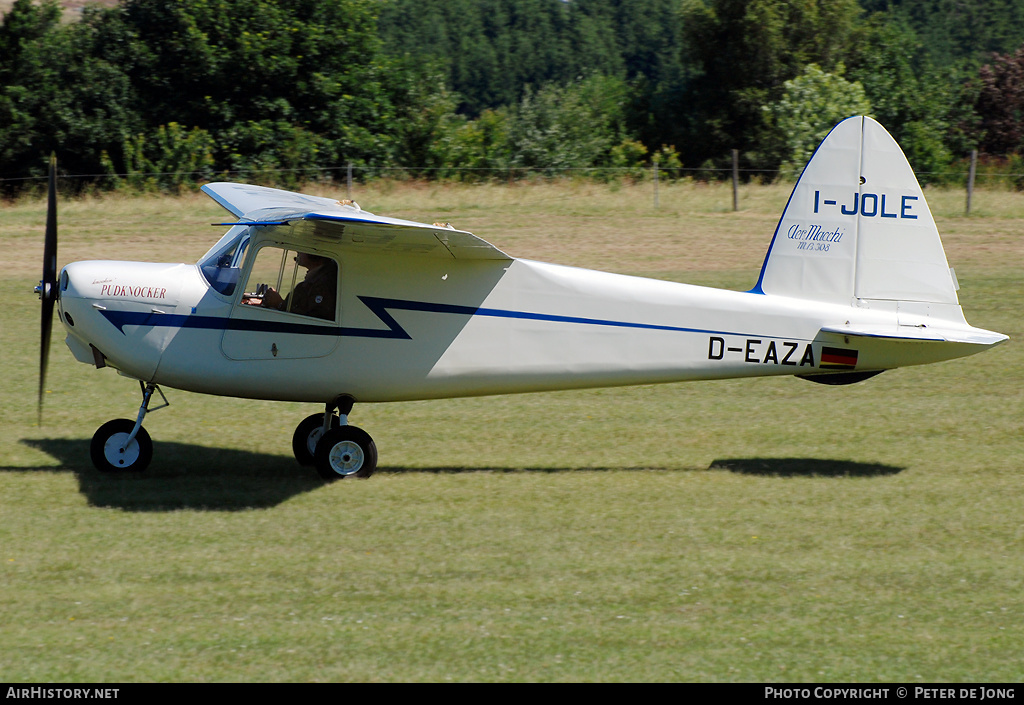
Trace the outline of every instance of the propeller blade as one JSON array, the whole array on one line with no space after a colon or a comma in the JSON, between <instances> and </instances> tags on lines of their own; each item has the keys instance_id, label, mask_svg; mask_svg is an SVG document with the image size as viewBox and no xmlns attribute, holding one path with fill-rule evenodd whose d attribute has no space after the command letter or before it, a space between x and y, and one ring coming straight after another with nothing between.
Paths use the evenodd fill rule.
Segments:
<instances>
[{"instance_id":1,"label":"propeller blade","mask_svg":"<svg viewBox=\"0 0 1024 705\"><path fill-rule=\"evenodd\" d=\"M56 191L56 156L51 154L49 168L47 215L45 231L42 278L38 290L42 304L41 327L40 365L38 399L38 417L41 426L43 402L52 328L53 309L57 296L57 214Z\"/></svg>"}]
</instances>

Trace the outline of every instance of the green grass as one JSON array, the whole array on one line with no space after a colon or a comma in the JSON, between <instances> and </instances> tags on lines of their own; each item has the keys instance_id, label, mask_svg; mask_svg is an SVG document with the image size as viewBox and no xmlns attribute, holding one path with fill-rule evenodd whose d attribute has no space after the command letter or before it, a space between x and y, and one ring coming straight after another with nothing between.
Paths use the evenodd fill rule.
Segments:
<instances>
[{"instance_id":1,"label":"green grass","mask_svg":"<svg viewBox=\"0 0 1024 705\"><path fill-rule=\"evenodd\" d=\"M963 217L963 192L929 192L969 322L1012 335L1010 342L982 355L937 365L889 372L860 385L834 389L791 379L745 380L355 407L351 420L375 435L382 463L372 480L324 485L290 458L291 430L312 408L302 405L224 399L166 390L172 405L146 420L156 448L155 462L143 476L100 476L88 463L88 438L106 419L133 416L139 400L135 382L75 362L55 334L43 426L35 423L38 303L31 290L38 276L43 208L27 200L0 208L5 267L0 282L4 423L0 433L0 675L3 681L643 681L1008 682L1024 679L1024 524L1021 520L1024 399L1022 244L1024 196L1008 192L975 193L975 215ZM727 187L663 183L655 211L649 185L614 188L568 183L507 188L379 184L359 188L355 196L368 211L423 220L448 219L516 255L731 288L750 288L789 190L777 187L745 188L735 215ZM214 241L222 212L205 198L106 198L61 203L61 263L85 257L193 261Z\"/></svg>"}]
</instances>

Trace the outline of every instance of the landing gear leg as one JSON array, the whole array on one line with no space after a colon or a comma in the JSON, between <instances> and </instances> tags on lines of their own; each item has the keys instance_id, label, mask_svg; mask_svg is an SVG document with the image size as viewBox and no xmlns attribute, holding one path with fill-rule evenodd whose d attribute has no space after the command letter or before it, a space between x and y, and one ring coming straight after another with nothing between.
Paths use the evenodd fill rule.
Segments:
<instances>
[{"instance_id":1,"label":"landing gear leg","mask_svg":"<svg viewBox=\"0 0 1024 705\"><path fill-rule=\"evenodd\" d=\"M160 409L169 405L166 398L157 385L139 383L144 397L135 422L125 419L117 419L107 422L97 430L92 439L90 447L90 453L93 464L98 470L106 472L123 471L141 472L147 468L152 459L153 447L148 433L142 426L143 419L149 411ZM162 406L150 410L149 405L154 392L158 392L163 400Z\"/></svg>"},{"instance_id":2,"label":"landing gear leg","mask_svg":"<svg viewBox=\"0 0 1024 705\"><path fill-rule=\"evenodd\" d=\"M339 427L342 423L338 416L334 414L334 409L330 403L323 414L313 414L302 421L297 427L293 435L293 453L299 464L306 466L314 465L316 448L321 438L331 429Z\"/></svg>"},{"instance_id":3,"label":"landing gear leg","mask_svg":"<svg viewBox=\"0 0 1024 705\"><path fill-rule=\"evenodd\" d=\"M349 425L347 418L355 401L351 396L341 395L326 405L325 414L321 417L320 438L315 444L313 463L318 473L324 480L331 481L347 477L368 478L373 474L377 464L377 452L375 444L371 437L362 429ZM334 409L339 411L339 417L334 416ZM336 420L337 424L332 426L332 419Z\"/></svg>"}]
</instances>

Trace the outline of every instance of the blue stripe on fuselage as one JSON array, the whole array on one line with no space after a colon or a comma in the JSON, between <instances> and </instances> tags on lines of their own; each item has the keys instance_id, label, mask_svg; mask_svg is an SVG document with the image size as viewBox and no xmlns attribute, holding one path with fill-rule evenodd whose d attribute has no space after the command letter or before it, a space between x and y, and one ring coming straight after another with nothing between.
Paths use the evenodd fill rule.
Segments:
<instances>
[{"instance_id":1,"label":"blue stripe on fuselage","mask_svg":"<svg viewBox=\"0 0 1024 705\"><path fill-rule=\"evenodd\" d=\"M192 314L170 314L147 312L104 310L99 312L120 331L127 325L137 326L251 331L311 335L411 340L411 337L388 311L394 310L555 322L647 330L744 336L748 334L725 331L550 314L536 313L450 304L444 304L365 296L357 297L389 328L378 329L309 324L280 320L259 320L204 316Z\"/></svg>"}]
</instances>

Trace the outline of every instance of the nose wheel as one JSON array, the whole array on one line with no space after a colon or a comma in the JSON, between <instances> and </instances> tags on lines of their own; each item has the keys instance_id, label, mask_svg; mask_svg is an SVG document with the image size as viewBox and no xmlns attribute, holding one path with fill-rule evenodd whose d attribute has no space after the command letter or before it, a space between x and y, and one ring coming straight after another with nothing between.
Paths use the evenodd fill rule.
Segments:
<instances>
[{"instance_id":1,"label":"nose wheel","mask_svg":"<svg viewBox=\"0 0 1024 705\"><path fill-rule=\"evenodd\" d=\"M154 384L139 383L144 397L136 420L116 419L103 424L95 433L90 444L90 456L95 467L102 472L121 472L125 471L140 472L146 469L152 460L153 452L153 444L148 433L142 426L142 421L148 412L164 408L169 405L162 391ZM148 408L154 392L158 392L163 400L162 406Z\"/></svg>"},{"instance_id":2,"label":"nose wheel","mask_svg":"<svg viewBox=\"0 0 1024 705\"><path fill-rule=\"evenodd\" d=\"M116 419L103 424L93 436L90 447L90 453L93 464L99 470L105 472L140 472L146 469L152 459L153 449L151 438L144 428L140 427L137 433L132 437L135 422L127 419Z\"/></svg>"}]
</instances>

